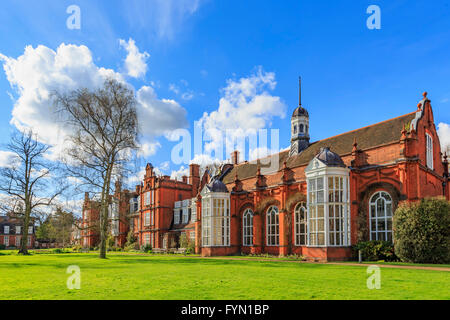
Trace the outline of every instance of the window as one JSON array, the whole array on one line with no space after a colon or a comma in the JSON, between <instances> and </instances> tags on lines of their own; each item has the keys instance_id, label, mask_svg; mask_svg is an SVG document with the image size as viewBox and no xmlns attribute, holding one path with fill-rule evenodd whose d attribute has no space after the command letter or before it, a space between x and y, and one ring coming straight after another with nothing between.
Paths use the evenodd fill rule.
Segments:
<instances>
[{"instance_id":1,"label":"window","mask_svg":"<svg viewBox=\"0 0 450 320\"><path fill-rule=\"evenodd\" d=\"M32 234L33 232L33 226L29 226L28 229L28 234Z\"/></svg>"},{"instance_id":2,"label":"window","mask_svg":"<svg viewBox=\"0 0 450 320\"><path fill-rule=\"evenodd\" d=\"M9 234L10 228L9 226L4 226L4 234Z\"/></svg>"},{"instance_id":3,"label":"window","mask_svg":"<svg viewBox=\"0 0 450 320\"><path fill-rule=\"evenodd\" d=\"M146 206L150 206L151 201L150 196L151 192L150 194L150 191L146 192L144 194L144 205Z\"/></svg>"},{"instance_id":4,"label":"window","mask_svg":"<svg viewBox=\"0 0 450 320\"><path fill-rule=\"evenodd\" d=\"M205 246L210 246L211 244L211 214L210 203L210 199L205 199L203 200L202 201L202 245Z\"/></svg>"},{"instance_id":5,"label":"window","mask_svg":"<svg viewBox=\"0 0 450 320\"><path fill-rule=\"evenodd\" d=\"M5 236L4 239L4 244L7 248L9 245L9 236Z\"/></svg>"},{"instance_id":6,"label":"window","mask_svg":"<svg viewBox=\"0 0 450 320\"><path fill-rule=\"evenodd\" d=\"M16 234L21 234L21 226L17 226L15 227L16 229Z\"/></svg>"},{"instance_id":7,"label":"window","mask_svg":"<svg viewBox=\"0 0 450 320\"><path fill-rule=\"evenodd\" d=\"M31 242L32 238L31 237L27 237L27 245L30 246L31 246Z\"/></svg>"},{"instance_id":8,"label":"window","mask_svg":"<svg viewBox=\"0 0 450 320\"><path fill-rule=\"evenodd\" d=\"M138 203L137 208L139 212L141 208L141 198L139 195L137 198L137 205Z\"/></svg>"},{"instance_id":9,"label":"window","mask_svg":"<svg viewBox=\"0 0 450 320\"><path fill-rule=\"evenodd\" d=\"M246 246L252 246L253 244L253 211L250 209L246 209L243 214L243 224L242 222L243 230L243 245Z\"/></svg>"},{"instance_id":10,"label":"window","mask_svg":"<svg viewBox=\"0 0 450 320\"><path fill-rule=\"evenodd\" d=\"M427 133L426 134L426 159L427 167L431 169L434 169L433 156L433 141L431 136Z\"/></svg>"},{"instance_id":11,"label":"window","mask_svg":"<svg viewBox=\"0 0 450 320\"><path fill-rule=\"evenodd\" d=\"M279 212L277 207L276 206L272 206L267 210L266 219L266 240L267 246L278 246L279 244Z\"/></svg>"},{"instance_id":12,"label":"window","mask_svg":"<svg viewBox=\"0 0 450 320\"><path fill-rule=\"evenodd\" d=\"M20 243L21 237L20 236L16 236L15 239L15 245L16 247L20 247Z\"/></svg>"},{"instance_id":13,"label":"window","mask_svg":"<svg viewBox=\"0 0 450 320\"><path fill-rule=\"evenodd\" d=\"M229 194L225 197L206 197L202 199L202 232L203 246L229 246L230 242L230 224L229 201Z\"/></svg>"},{"instance_id":14,"label":"window","mask_svg":"<svg viewBox=\"0 0 450 320\"><path fill-rule=\"evenodd\" d=\"M151 219L150 223L153 227L155 224L155 213L153 210L151 213Z\"/></svg>"},{"instance_id":15,"label":"window","mask_svg":"<svg viewBox=\"0 0 450 320\"><path fill-rule=\"evenodd\" d=\"M297 125L294 125L293 129L293 133L296 134L297 134Z\"/></svg>"},{"instance_id":16,"label":"window","mask_svg":"<svg viewBox=\"0 0 450 320\"><path fill-rule=\"evenodd\" d=\"M144 242L146 245L150 244L150 234L146 233L145 235Z\"/></svg>"},{"instance_id":17,"label":"window","mask_svg":"<svg viewBox=\"0 0 450 320\"><path fill-rule=\"evenodd\" d=\"M150 226L150 212L146 212L145 215L144 227L145 226Z\"/></svg>"},{"instance_id":18,"label":"window","mask_svg":"<svg viewBox=\"0 0 450 320\"><path fill-rule=\"evenodd\" d=\"M310 179L308 183L309 205L308 229L309 233L309 245L316 246L321 246L325 245L325 218L324 195L324 177Z\"/></svg>"},{"instance_id":19,"label":"window","mask_svg":"<svg viewBox=\"0 0 450 320\"><path fill-rule=\"evenodd\" d=\"M184 224L188 223L189 219L189 212L187 207L183 207L182 210L183 214L182 219L182 223Z\"/></svg>"},{"instance_id":20,"label":"window","mask_svg":"<svg viewBox=\"0 0 450 320\"><path fill-rule=\"evenodd\" d=\"M179 210L181 209L175 209L174 212L174 224L179 224L180 222L180 214Z\"/></svg>"},{"instance_id":21,"label":"window","mask_svg":"<svg viewBox=\"0 0 450 320\"><path fill-rule=\"evenodd\" d=\"M347 209L345 197L345 193L344 184L347 180L343 177L328 177L328 216L329 246L342 246L347 242L345 238L346 234L345 229L347 224L345 220L345 213Z\"/></svg>"},{"instance_id":22,"label":"window","mask_svg":"<svg viewBox=\"0 0 450 320\"><path fill-rule=\"evenodd\" d=\"M304 131L304 125L302 124L301 123L299 127L300 129L299 128L300 133L303 133Z\"/></svg>"},{"instance_id":23,"label":"window","mask_svg":"<svg viewBox=\"0 0 450 320\"><path fill-rule=\"evenodd\" d=\"M195 243L195 231L191 231L189 234L190 244L194 245Z\"/></svg>"},{"instance_id":24,"label":"window","mask_svg":"<svg viewBox=\"0 0 450 320\"><path fill-rule=\"evenodd\" d=\"M326 176L312 179L308 179L308 212L307 223L308 241L308 245L313 246L346 246L350 245L350 211L348 191L348 176Z\"/></svg>"},{"instance_id":25,"label":"window","mask_svg":"<svg viewBox=\"0 0 450 320\"><path fill-rule=\"evenodd\" d=\"M296 207L294 211L295 219L295 245L299 246L304 245L306 245L307 241L307 223L306 225L307 217L307 212L304 203L299 203Z\"/></svg>"},{"instance_id":26,"label":"window","mask_svg":"<svg viewBox=\"0 0 450 320\"><path fill-rule=\"evenodd\" d=\"M383 191L381 191L376 193L371 197L370 202L370 240L377 240L392 241L392 218L393 214L392 203L392 199L390 195Z\"/></svg>"}]
</instances>

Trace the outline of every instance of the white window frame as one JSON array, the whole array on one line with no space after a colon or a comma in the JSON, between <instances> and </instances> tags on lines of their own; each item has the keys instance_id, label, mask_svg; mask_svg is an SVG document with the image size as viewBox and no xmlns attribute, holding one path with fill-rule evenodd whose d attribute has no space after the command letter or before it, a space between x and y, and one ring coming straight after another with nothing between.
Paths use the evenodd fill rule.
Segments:
<instances>
[{"instance_id":1,"label":"white window frame","mask_svg":"<svg viewBox=\"0 0 450 320\"><path fill-rule=\"evenodd\" d=\"M269 246L279 246L279 210L277 206L271 206L267 209L266 214L266 245Z\"/></svg>"},{"instance_id":2,"label":"white window frame","mask_svg":"<svg viewBox=\"0 0 450 320\"><path fill-rule=\"evenodd\" d=\"M182 222L183 224L187 224L189 221L189 214L188 207L183 207L182 210Z\"/></svg>"},{"instance_id":3,"label":"white window frame","mask_svg":"<svg viewBox=\"0 0 450 320\"><path fill-rule=\"evenodd\" d=\"M9 236L4 236L4 243L5 247L8 247L10 245L9 242Z\"/></svg>"},{"instance_id":4,"label":"white window frame","mask_svg":"<svg viewBox=\"0 0 450 320\"><path fill-rule=\"evenodd\" d=\"M148 233L146 233L144 237L144 244L146 245L151 244L150 238L150 234Z\"/></svg>"},{"instance_id":5,"label":"white window frame","mask_svg":"<svg viewBox=\"0 0 450 320\"><path fill-rule=\"evenodd\" d=\"M18 247L20 246L21 238L20 236L16 236L15 239L15 246Z\"/></svg>"},{"instance_id":6,"label":"white window frame","mask_svg":"<svg viewBox=\"0 0 450 320\"><path fill-rule=\"evenodd\" d=\"M426 138L426 161L427 167L433 170L434 168L433 149L433 139L430 134L426 133L425 132Z\"/></svg>"},{"instance_id":7,"label":"white window frame","mask_svg":"<svg viewBox=\"0 0 450 320\"><path fill-rule=\"evenodd\" d=\"M305 246L307 243L308 234L307 231L307 210L305 202L301 202L296 205L296 206L294 210L294 217L295 225L294 229L295 241L295 245L298 246ZM301 216L303 212L303 218L302 220ZM303 227L303 233L302 230L302 225ZM303 240L302 242L302 238L303 236Z\"/></svg>"},{"instance_id":8,"label":"white window frame","mask_svg":"<svg viewBox=\"0 0 450 320\"><path fill-rule=\"evenodd\" d=\"M370 240L381 240L393 242L393 232L392 228L393 218L393 205L392 196L388 192L384 191L377 191L370 197L369 204L369 228ZM378 210L380 209L378 206L378 202L383 202L382 210L384 211L384 216L378 216ZM379 222L384 222L384 230L379 230Z\"/></svg>"},{"instance_id":9,"label":"white window frame","mask_svg":"<svg viewBox=\"0 0 450 320\"><path fill-rule=\"evenodd\" d=\"M174 224L179 224L180 222L180 209L176 208L178 209L174 209Z\"/></svg>"},{"instance_id":10,"label":"white window frame","mask_svg":"<svg viewBox=\"0 0 450 320\"><path fill-rule=\"evenodd\" d=\"M5 225L4 228L4 234L9 234L10 232L10 226Z\"/></svg>"},{"instance_id":11,"label":"white window frame","mask_svg":"<svg viewBox=\"0 0 450 320\"><path fill-rule=\"evenodd\" d=\"M211 193L205 194L202 198L202 247L226 247L230 245L230 199L228 193L218 193Z\"/></svg>"},{"instance_id":12,"label":"white window frame","mask_svg":"<svg viewBox=\"0 0 450 320\"><path fill-rule=\"evenodd\" d=\"M144 226L146 227L150 226L150 212L148 211L146 212L145 213L144 222Z\"/></svg>"},{"instance_id":13,"label":"white window frame","mask_svg":"<svg viewBox=\"0 0 450 320\"><path fill-rule=\"evenodd\" d=\"M308 235L307 246L314 247L346 247L351 246L351 230L350 226L351 222L350 205L349 180L349 169L340 167L329 167L320 162L318 159L313 159L305 172L307 179L307 201L308 205L307 212L307 231ZM329 178L333 178L333 182L337 178L342 179L342 188L334 189L329 190L330 185ZM333 197L330 198L330 193L339 192L340 196L337 203ZM336 220L334 213L337 206L339 216ZM316 187L319 180L324 185L320 188ZM336 221L339 221L339 229L336 228ZM333 241L329 241L332 237Z\"/></svg>"},{"instance_id":14,"label":"white window frame","mask_svg":"<svg viewBox=\"0 0 450 320\"><path fill-rule=\"evenodd\" d=\"M28 234L32 234L33 232L33 226L29 226L28 229Z\"/></svg>"},{"instance_id":15,"label":"white window frame","mask_svg":"<svg viewBox=\"0 0 450 320\"><path fill-rule=\"evenodd\" d=\"M249 208L247 208L244 212L242 218L242 232L243 246L253 246L253 222L254 212Z\"/></svg>"},{"instance_id":16,"label":"white window frame","mask_svg":"<svg viewBox=\"0 0 450 320\"><path fill-rule=\"evenodd\" d=\"M21 231L21 226L16 226L15 228L16 234L21 234L21 233L22 229Z\"/></svg>"},{"instance_id":17,"label":"white window frame","mask_svg":"<svg viewBox=\"0 0 450 320\"><path fill-rule=\"evenodd\" d=\"M27 237L27 246L31 246L31 242L32 238L31 237Z\"/></svg>"}]
</instances>

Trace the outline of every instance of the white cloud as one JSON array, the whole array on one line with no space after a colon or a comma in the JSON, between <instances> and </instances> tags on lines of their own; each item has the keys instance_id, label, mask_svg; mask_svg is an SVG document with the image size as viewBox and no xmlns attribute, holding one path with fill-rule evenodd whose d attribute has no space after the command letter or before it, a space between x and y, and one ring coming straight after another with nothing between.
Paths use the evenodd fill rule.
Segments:
<instances>
[{"instance_id":1,"label":"white cloud","mask_svg":"<svg viewBox=\"0 0 450 320\"><path fill-rule=\"evenodd\" d=\"M156 154L157 150L161 147L161 144L158 142L151 143L147 142L143 142L145 143L142 143L138 152L138 156L143 157L149 157L155 154Z\"/></svg>"},{"instance_id":2,"label":"white cloud","mask_svg":"<svg viewBox=\"0 0 450 320\"><path fill-rule=\"evenodd\" d=\"M168 99L158 99L156 94L153 88L148 86L144 86L137 91L138 113L141 125L141 132L145 135L151 137L161 136L162 135L167 134L175 129L187 127L188 124L186 119L187 111L176 102L176 101Z\"/></svg>"},{"instance_id":3,"label":"white cloud","mask_svg":"<svg viewBox=\"0 0 450 320\"><path fill-rule=\"evenodd\" d=\"M148 67L146 61L150 56L147 52L141 53L136 45L134 40L130 38L127 42L121 39L119 41L120 45L128 52L127 56L125 60L125 66L128 76L135 78L139 78L144 77L147 71Z\"/></svg>"},{"instance_id":4,"label":"white cloud","mask_svg":"<svg viewBox=\"0 0 450 320\"><path fill-rule=\"evenodd\" d=\"M438 124L438 129L439 141L440 139L442 153L446 152L448 153L446 154L450 156L450 125L442 122Z\"/></svg>"},{"instance_id":5,"label":"white cloud","mask_svg":"<svg viewBox=\"0 0 450 320\"><path fill-rule=\"evenodd\" d=\"M65 145L65 139L69 132L67 126L62 126L51 102L51 93L55 91L66 92L81 88L95 89L101 86L106 78L112 78L125 83L123 77L114 70L98 67L93 61L92 54L88 47L68 44L61 44L56 51L42 45L35 47L27 46L23 54L17 58L8 57L2 54L0 56L7 79L17 95L12 113L11 124L22 131L32 128L40 141L53 146L51 153L48 157L52 160L56 160L63 150ZM143 86L136 93L136 98L138 102L137 109L141 125L142 142L141 156L152 156L161 145L155 139L174 129L187 126L186 111L175 100L158 99L153 88L149 86Z\"/></svg>"},{"instance_id":6,"label":"white cloud","mask_svg":"<svg viewBox=\"0 0 450 320\"><path fill-rule=\"evenodd\" d=\"M185 176L189 176L189 168L185 168L184 166L181 166L179 170L175 171L172 171L170 178L175 180L182 181L182 177Z\"/></svg>"},{"instance_id":7,"label":"white cloud","mask_svg":"<svg viewBox=\"0 0 450 320\"><path fill-rule=\"evenodd\" d=\"M205 143L205 153L220 149L227 134L230 134L229 138L236 139L255 134L258 129L270 128L272 119L276 117L284 118L286 107L279 97L268 93L276 88L275 74L271 72L265 72L260 66L253 75L236 80L228 80L227 85L222 91L222 96L219 102L219 106L217 110L210 113L204 113L203 117L199 121L202 128L211 141ZM233 150L234 146L227 140L227 150ZM241 153L246 150L240 150Z\"/></svg>"},{"instance_id":8,"label":"white cloud","mask_svg":"<svg viewBox=\"0 0 450 320\"><path fill-rule=\"evenodd\" d=\"M0 167L6 168L9 167L14 167L14 166L19 160L19 159L15 153L8 151L0 151Z\"/></svg>"}]
</instances>

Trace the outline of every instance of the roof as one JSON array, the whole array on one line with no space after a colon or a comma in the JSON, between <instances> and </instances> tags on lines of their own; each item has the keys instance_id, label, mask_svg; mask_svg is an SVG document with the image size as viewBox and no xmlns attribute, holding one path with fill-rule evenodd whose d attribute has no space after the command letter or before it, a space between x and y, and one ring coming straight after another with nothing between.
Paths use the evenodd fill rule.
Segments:
<instances>
[{"instance_id":1,"label":"roof","mask_svg":"<svg viewBox=\"0 0 450 320\"><path fill-rule=\"evenodd\" d=\"M269 158L279 157L279 169L283 168L283 164L286 160L288 168L293 168L306 165L317 155L321 148L328 147L341 157L352 152L354 140L356 139L359 149L363 150L399 141L401 134L404 125L409 124L414 118L416 113L414 112L408 114L348 132L332 137L314 142L300 154L289 157L289 150L285 150L277 154L266 158L251 163L242 163L236 166L222 179L225 184L232 183L237 173L239 179L251 178L256 176L258 164L262 167L267 166Z\"/></svg>"},{"instance_id":2,"label":"roof","mask_svg":"<svg viewBox=\"0 0 450 320\"><path fill-rule=\"evenodd\" d=\"M298 106L300 107L297 107L294 111L292 115L292 118L296 117L303 116L309 117L308 111L304 108L302 106Z\"/></svg>"},{"instance_id":3,"label":"roof","mask_svg":"<svg viewBox=\"0 0 450 320\"><path fill-rule=\"evenodd\" d=\"M217 179L214 179L212 182L206 185L210 192L222 192L227 193L228 191L228 190L225 184L221 181Z\"/></svg>"},{"instance_id":4,"label":"roof","mask_svg":"<svg viewBox=\"0 0 450 320\"><path fill-rule=\"evenodd\" d=\"M339 155L333 152L327 147L324 147L320 149L320 151L315 158L319 159L322 162L327 166L334 167L346 167L346 166Z\"/></svg>"}]
</instances>

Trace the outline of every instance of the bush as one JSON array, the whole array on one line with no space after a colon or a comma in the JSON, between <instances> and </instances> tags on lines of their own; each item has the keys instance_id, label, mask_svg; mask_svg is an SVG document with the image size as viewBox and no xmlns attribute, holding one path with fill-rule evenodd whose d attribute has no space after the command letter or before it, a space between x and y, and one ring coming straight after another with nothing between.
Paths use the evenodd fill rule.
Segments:
<instances>
[{"instance_id":1,"label":"bush","mask_svg":"<svg viewBox=\"0 0 450 320\"><path fill-rule=\"evenodd\" d=\"M360 242L353 247L353 253L354 257L358 257L358 251L361 250L362 255L362 259L368 261L377 261L381 260L388 261L394 261L398 260L398 259L394 252L394 247L392 243L385 241L366 241L364 242Z\"/></svg>"},{"instance_id":2,"label":"bush","mask_svg":"<svg viewBox=\"0 0 450 320\"><path fill-rule=\"evenodd\" d=\"M152 248L150 244L146 244L141 246L141 251L145 253L150 253L152 250Z\"/></svg>"},{"instance_id":3,"label":"bush","mask_svg":"<svg viewBox=\"0 0 450 320\"><path fill-rule=\"evenodd\" d=\"M402 261L418 263L450 263L450 202L442 198L431 198L424 199L417 203L405 203L399 206L394 215L394 223L395 251Z\"/></svg>"},{"instance_id":4,"label":"bush","mask_svg":"<svg viewBox=\"0 0 450 320\"><path fill-rule=\"evenodd\" d=\"M82 250L82 246L80 245L76 245L72 247L72 251L75 252L81 252Z\"/></svg>"},{"instance_id":5,"label":"bush","mask_svg":"<svg viewBox=\"0 0 450 320\"><path fill-rule=\"evenodd\" d=\"M7 247L3 244L0 244L0 250L5 250L6 248Z\"/></svg>"}]
</instances>

